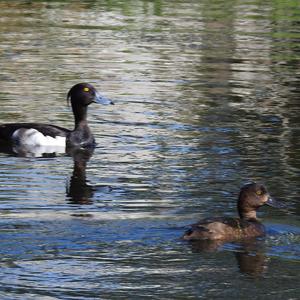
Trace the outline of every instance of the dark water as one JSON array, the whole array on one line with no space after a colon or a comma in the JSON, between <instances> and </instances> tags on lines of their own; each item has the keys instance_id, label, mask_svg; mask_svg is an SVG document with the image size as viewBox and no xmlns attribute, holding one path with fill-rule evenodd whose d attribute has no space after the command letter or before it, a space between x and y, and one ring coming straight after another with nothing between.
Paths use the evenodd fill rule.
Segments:
<instances>
[{"instance_id":1,"label":"dark water","mask_svg":"<svg viewBox=\"0 0 300 300\"><path fill-rule=\"evenodd\" d=\"M98 143L94 153L80 152L56 156L28 157L0 153L0 296L4 299L300 299L299 283L300 233L299 219L300 121L299 116L300 10L299 1L0 1L0 122L34 121L51 123L72 128L73 120L65 99L68 89L77 82L85 81L94 84L104 95L114 99L117 105L110 107L92 106L89 111L89 121ZM187 244L179 240L187 225L209 215L234 215L236 198L241 184L255 179L266 184L271 194L289 205L285 210L262 208L259 215L268 229L267 239L221 245L208 245L205 252L198 244Z\"/></svg>"}]
</instances>

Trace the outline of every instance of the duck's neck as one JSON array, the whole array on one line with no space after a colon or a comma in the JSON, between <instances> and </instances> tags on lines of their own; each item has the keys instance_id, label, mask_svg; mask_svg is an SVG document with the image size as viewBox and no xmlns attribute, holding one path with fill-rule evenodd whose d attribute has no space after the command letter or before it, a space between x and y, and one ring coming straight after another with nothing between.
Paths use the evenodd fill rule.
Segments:
<instances>
[{"instance_id":1,"label":"duck's neck","mask_svg":"<svg viewBox=\"0 0 300 300\"><path fill-rule=\"evenodd\" d=\"M75 126L74 130L70 132L67 138L67 147L78 147L76 146L84 147L91 146L95 144L95 141L93 136L88 126L87 121L87 107L85 107L73 105L72 107L74 115L75 122Z\"/></svg>"},{"instance_id":2,"label":"duck's neck","mask_svg":"<svg viewBox=\"0 0 300 300\"><path fill-rule=\"evenodd\" d=\"M87 106L79 106L73 105L72 108L74 116L75 124L75 130L79 128L86 127L87 127Z\"/></svg>"},{"instance_id":3,"label":"duck's neck","mask_svg":"<svg viewBox=\"0 0 300 300\"><path fill-rule=\"evenodd\" d=\"M251 199L249 199L246 197L241 198L241 195L239 198L237 207L240 218L246 220L253 219L257 219L256 213L256 209L251 204Z\"/></svg>"},{"instance_id":4,"label":"duck's neck","mask_svg":"<svg viewBox=\"0 0 300 300\"><path fill-rule=\"evenodd\" d=\"M254 219L255 221L257 218L256 211L250 210L252 211L239 211L239 215L241 219L246 220Z\"/></svg>"}]
</instances>

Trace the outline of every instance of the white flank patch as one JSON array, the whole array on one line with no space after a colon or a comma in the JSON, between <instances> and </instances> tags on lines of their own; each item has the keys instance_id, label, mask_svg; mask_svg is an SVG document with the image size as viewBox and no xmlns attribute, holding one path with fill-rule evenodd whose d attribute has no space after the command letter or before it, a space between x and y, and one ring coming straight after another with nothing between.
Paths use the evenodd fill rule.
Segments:
<instances>
[{"instance_id":1,"label":"white flank patch","mask_svg":"<svg viewBox=\"0 0 300 300\"><path fill-rule=\"evenodd\" d=\"M52 146L65 147L66 145L66 139L65 137L57 136L54 138L50 136L46 136L37 130L32 128L31 129L21 128L20 128L13 133L12 138L14 142L20 145L41 146Z\"/></svg>"}]
</instances>

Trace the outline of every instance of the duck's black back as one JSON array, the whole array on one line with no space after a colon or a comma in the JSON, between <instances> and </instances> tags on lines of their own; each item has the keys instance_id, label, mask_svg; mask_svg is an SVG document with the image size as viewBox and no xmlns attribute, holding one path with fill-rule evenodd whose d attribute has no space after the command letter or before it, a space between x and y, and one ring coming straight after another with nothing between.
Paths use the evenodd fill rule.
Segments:
<instances>
[{"instance_id":1,"label":"duck's black back","mask_svg":"<svg viewBox=\"0 0 300 300\"><path fill-rule=\"evenodd\" d=\"M11 138L14 132L17 130L22 128L27 129L35 129L40 132L44 135L46 136L50 136L54 138L58 136L66 137L70 132L70 130L57 126L53 125L38 123L8 123L10 124L6 124L0 125L0 140L6 142L11 142Z\"/></svg>"}]
</instances>

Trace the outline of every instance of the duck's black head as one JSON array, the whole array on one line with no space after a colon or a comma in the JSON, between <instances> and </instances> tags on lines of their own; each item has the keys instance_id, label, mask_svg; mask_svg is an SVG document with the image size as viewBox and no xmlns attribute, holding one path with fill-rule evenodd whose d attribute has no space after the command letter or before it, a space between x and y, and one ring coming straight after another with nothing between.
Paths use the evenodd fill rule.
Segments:
<instances>
[{"instance_id":1,"label":"duck's black head","mask_svg":"<svg viewBox=\"0 0 300 300\"><path fill-rule=\"evenodd\" d=\"M81 124L86 122L87 108L90 104L94 102L106 105L111 104L115 104L111 100L105 97L101 96L95 88L91 84L85 83L78 83L72 87L68 93L67 98L67 102L71 101L72 108L74 116L75 122L75 130Z\"/></svg>"},{"instance_id":2,"label":"duck's black head","mask_svg":"<svg viewBox=\"0 0 300 300\"><path fill-rule=\"evenodd\" d=\"M68 93L67 98L68 102L71 101L72 107L77 106L87 106L92 103L94 102L106 105L109 104L113 104L113 102L109 99L100 95L96 89L90 84L86 83L78 83L72 87Z\"/></svg>"},{"instance_id":3,"label":"duck's black head","mask_svg":"<svg viewBox=\"0 0 300 300\"><path fill-rule=\"evenodd\" d=\"M258 208L264 205L269 205L278 208L282 207L282 204L278 202L271 198L265 186L261 184L257 183L250 183L243 186L240 191L238 202L238 210L239 214L242 219L256 219L256 212Z\"/></svg>"}]
</instances>

